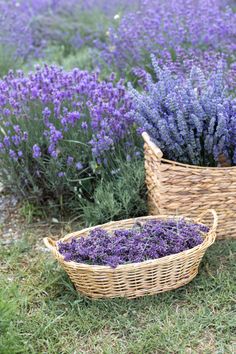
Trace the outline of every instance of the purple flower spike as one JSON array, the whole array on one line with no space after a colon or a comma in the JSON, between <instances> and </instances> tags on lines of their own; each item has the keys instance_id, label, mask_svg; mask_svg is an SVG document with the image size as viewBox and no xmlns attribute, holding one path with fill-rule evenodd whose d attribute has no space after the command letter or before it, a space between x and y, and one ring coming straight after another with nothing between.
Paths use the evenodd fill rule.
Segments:
<instances>
[{"instance_id":1,"label":"purple flower spike","mask_svg":"<svg viewBox=\"0 0 236 354\"><path fill-rule=\"evenodd\" d=\"M76 169L79 171L83 169L83 166L81 162L77 162L76 165Z\"/></svg>"},{"instance_id":2,"label":"purple flower spike","mask_svg":"<svg viewBox=\"0 0 236 354\"><path fill-rule=\"evenodd\" d=\"M73 164L74 158L72 156L68 156L67 159L67 165L70 166Z\"/></svg>"},{"instance_id":3,"label":"purple flower spike","mask_svg":"<svg viewBox=\"0 0 236 354\"><path fill-rule=\"evenodd\" d=\"M59 172L58 175L58 177L64 177L66 175L65 172Z\"/></svg>"},{"instance_id":4,"label":"purple flower spike","mask_svg":"<svg viewBox=\"0 0 236 354\"><path fill-rule=\"evenodd\" d=\"M41 157L41 149L40 148L36 143L33 147L33 156L36 160L37 159Z\"/></svg>"}]
</instances>

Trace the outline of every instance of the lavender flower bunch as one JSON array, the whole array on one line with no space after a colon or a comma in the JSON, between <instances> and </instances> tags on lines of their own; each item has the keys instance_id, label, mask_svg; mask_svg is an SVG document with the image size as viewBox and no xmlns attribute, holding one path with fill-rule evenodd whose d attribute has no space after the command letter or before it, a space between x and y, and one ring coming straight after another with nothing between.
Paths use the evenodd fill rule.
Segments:
<instances>
[{"instance_id":1,"label":"lavender flower bunch","mask_svg":"<svg viewBox=\"0 0 236 354\"><path fill-rule=\"evenodd\" d=\"M220 62L216 71L207 79L199 68L195 67L192 68L189 78L185 80L181 77L172 74L167 67L161 70L153 54L152 61L154 70L158 81L154 82L149 74L147 77L147 87L145 92L141 93L135 90L130 85L130 92L134 100L135 110L134 112L135 118L142 131L147 131L157 144L162 150L165 158L176 161L195 165L210 166L216 166L220 164L220 160L226 161L231 165L236 164L236 100L231 98L227 93L226 87L224 83L224 77L222 65Z\"/></svg>"},{"instance_id":2,"label":"lavender flower bunch","mask_svg":"<svg viewBox=\"0 0 236 354\"><path fill-rule=\"evenodd\" d=\"M1 171L6 183L17 192L24 196L29 194L41 197L50 195L54 197L63 194L63 198L67 198L75 193L75 186L81 185L83 179L87 181L89 187L93 185L91 181L91 174L109 163L109 159L120 145L124 146L122 154L132 150L130 136L133 124L133 117L131 113L132 103L122 81L115 83L113 74L107 81L101 81L97 73L90 73L77 69L67 72L55 66L50 67L46 65L42 67L37 66L35 71L26 76L19 70L16 75L11 71L0 83L0 163Z\"/></svg>"},{"instance_id":3,"label":"lavender flower bunch","mask_svg":"<svg viewBox=\"0 0 236 354\"><path fill-rule=\"evenodd\" d=\"M66 261L74 261L78 263L85 263L95 265L108 265L115 269L119 265L140 262L147 260L157 259L163 257L181 252L197 246L203 242L202 234L208 232L208 228L202 225L191 223L183 219L177 220L155 220L149 221L141 225L134 225L133 229L123 230L115 230L112 234L100 228L97 228L91 231L87 237L82 237L78 239L73 239L69 242L65 243L61 242L58 243L59 252L63 255Z\"/></svg>"}]
</instances>

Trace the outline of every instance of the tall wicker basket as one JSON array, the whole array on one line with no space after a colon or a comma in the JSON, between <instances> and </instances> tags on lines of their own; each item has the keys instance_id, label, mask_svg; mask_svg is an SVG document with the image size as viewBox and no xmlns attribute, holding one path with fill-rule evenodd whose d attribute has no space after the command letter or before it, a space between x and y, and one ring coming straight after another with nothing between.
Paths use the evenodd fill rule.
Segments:
<instances>
[{"instance_id":1,"label":"tall wicker basket","mask_svg":"<svg viewBox=\"0 0 236 354\"><path fill-rule=\"evenodd\" d=\"M213 168L188 165L164 159L162 152L154 143L146 132L143 133L145 157L146 181L148 192L149 215L154 215L159 214L176 215L180 214L189 217L194 217L204 210L211 208L217 211L219 218L219 225L217 231L217 238L220 239L232 238L236 239L236 167L213 167Z\"/></svg>"},{"instance_id":2,"label":"tall wicker basket","mask_svg":"<svg viewBox=\"0 0 236 354\"><path fill-rule=\"evenodd\" d=\"M60 264L65 270L79 292L92 299L121 297L134 298L146 295L151 295L175 289L188 283L197 275L200 262L208 247L215 241L218 218L215 210L208 210L201 215L194 221L202 224L207 213L213 217L213 223L208 232L203 234L204 239L201 244L191 249L182 252L157 259L149 260L138 263L133 263L121 265L114 269L109 266L95 265L65 261L63 256L59 253L57 242L49 238L44 238L44 243L51 251ZM179 217L163 216L148 216L107 223L99 226L108 231L111 232L117 229L127 229L132 228L137 221L140 223L150 220L174 218L178 220ZM67 242L74 238L87 237L89 232L96 227L92 227L67 235L59 241L63 242Z\"/></svg>"}]
</instances>

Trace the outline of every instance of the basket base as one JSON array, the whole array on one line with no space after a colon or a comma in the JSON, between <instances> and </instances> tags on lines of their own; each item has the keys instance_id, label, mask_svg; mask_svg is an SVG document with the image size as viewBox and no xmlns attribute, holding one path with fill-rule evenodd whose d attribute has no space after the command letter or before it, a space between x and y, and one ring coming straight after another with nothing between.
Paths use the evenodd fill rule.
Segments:
<instances>
[{"instance_id":1,"label":"basket base","mask_svg":"<svg viewBox=\"0 0 236 354\"><path fill-rule=\"evenodd\" d=\"M78 293L91 300L107 299L116 298L121 298L134 299L140 297L154 295L173 290L184 286L191 282L196 276L198 273L198 268L194 273L182 280L174 284L161 288L160 289L160 285L152 288L146 289L140 289L136 291L135 292L134 290L132 295L130 295L124 291L117 291L117 295L106 293L103 294L99 293L95 294L94 292L90 293L83 290L78 286L75 286L76 289Z\"/></svg>"}]
</instances>

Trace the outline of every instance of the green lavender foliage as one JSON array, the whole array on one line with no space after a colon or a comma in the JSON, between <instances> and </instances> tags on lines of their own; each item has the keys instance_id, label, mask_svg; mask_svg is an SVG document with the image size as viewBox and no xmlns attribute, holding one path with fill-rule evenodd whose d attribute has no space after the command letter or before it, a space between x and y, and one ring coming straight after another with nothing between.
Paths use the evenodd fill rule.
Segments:
<instances>
[{"instance_id":1,"label":"green lavender foliage","mask_svg":"<svg viewBox=\"0 0 236 354\"><path fill-rule=\"evenodd\" d=\"M88 225L94 225L99 224L113 220L125 219L125 218L141 216L147 214L146 194L144 165L142 160L139 160L131 162L122 162L121 160L119 168L114 175L110 174L104 175L94 192L92 202L88 201L82 206L84 222Z\"/></svg>"}]
</instances>

